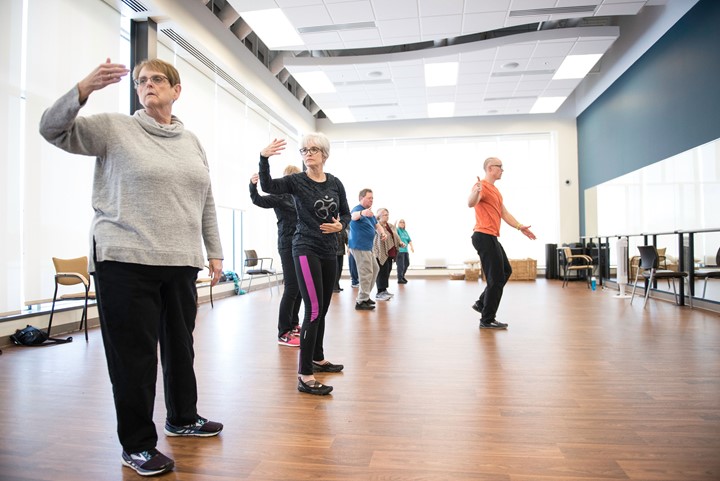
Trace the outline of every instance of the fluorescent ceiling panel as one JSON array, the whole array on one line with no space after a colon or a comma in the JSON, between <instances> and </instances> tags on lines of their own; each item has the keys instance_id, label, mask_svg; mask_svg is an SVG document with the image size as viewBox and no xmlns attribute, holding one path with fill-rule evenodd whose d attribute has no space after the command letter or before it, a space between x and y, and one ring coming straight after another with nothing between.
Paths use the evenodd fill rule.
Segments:
<instances>
[{"instance_id":1,"label":"fluorescent ceiling panel","mask_svg":"<svg viewBox=\"0 0 720 481\"><path fill-rule=\"evenodd\" d=\"M567 56L558 69L553 77L553 80L570 79L580 79L584 78L602 56L602 54L587 54L585 55L571 55Z\"/></svg>"},{"instance_id":2,"label":"fluorescent ceiling panel","mask_svg":"<svg viewBox=\"0 0 720 481\"><path fill-rule=\"evenodd\" d=\"M300 36L281 9L268 9L243 12L238 12L240 15L263 41L267 47L273 50L304 45Z\"/></svg>"},{"instance_id":3,"label":"fluorescent ceiling panel","mask_svg":"<svg viewBox=\"0 0 720 481\"><path fill-rule=\"evenodd\" d=\"M554 113L562 104L568 97L540 97L533 106L530 111L531 114L546 113Z\"/></svg>"},{"instance_id":4,"label":"fluorescent ceiling panel","mask_svg":"<svg viewBox=\"0 0 720 481\"><path fill-rule=\"evenodd\" d=\"M345 107L346 108L333 108L323 109L323 111L328 118L334 123L351 123L356 121L356 120L350 109Z\"/></svg>"},{"instance_id":5,"label":"fluorescent ceiling panel","mask_svg":"<svg viewBox=\"0 0 720 481\"><path fill-rule=\"evenodd\" d=\"M330 80L326 73L321 71L315 71L311 72L303 72L292 74L296 80L309 95L324 93L331 93L336 91L334 84Z\"/></svg>"}]
</instances>

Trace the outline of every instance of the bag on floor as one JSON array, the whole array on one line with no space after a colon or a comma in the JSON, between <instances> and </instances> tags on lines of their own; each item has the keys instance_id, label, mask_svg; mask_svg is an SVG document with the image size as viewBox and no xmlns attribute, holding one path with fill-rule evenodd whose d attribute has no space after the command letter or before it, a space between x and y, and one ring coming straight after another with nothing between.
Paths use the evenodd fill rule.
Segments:
<instances>
[{"instance_id":1,"label":"bag on floor","mask_svg":"<svg viewBox=\"0 0 720 481\"><path fill-rule=\"evenodd\" d=\"M72 336L65 339L53 338L49 337L47 333L31 325L27 325L27 328L16 330L15 334L10 336L10 340L17 345L28 346L37 346L45 344L59 344L72 342Z\"/></svg>"}]
</instances>

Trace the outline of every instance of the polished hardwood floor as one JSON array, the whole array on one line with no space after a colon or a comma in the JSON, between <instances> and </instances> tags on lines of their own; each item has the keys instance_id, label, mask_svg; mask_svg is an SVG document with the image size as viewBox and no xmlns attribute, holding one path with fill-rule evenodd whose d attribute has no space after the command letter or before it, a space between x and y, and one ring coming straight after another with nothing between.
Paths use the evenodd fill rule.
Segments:
<instances>
[{"instance_id":1,"label":"polished hardwood floor","mask_svg":"<svg viewBox=\"0 0 720 481\"><path fill-rule=\"evenodd\" d=\"M483 284L442 279L413 279L405 286L390 285L396 296L372 312L354 311L354 291L344 279L345 291L335 295L327 321L326 357L346 366L344 373L317 375L320 380L335 387L331 396L317 397L296 391L297 350L275 344L278 291L266 289L201 305L196 332L196 362L202 415L225 423L225 431L215 439L166 438L161 432L165 411L160 383L155 416L160 435L159 448L176 460L176 469L160 479L223 481L369 480L608 481L716 481L720 479L720 317L717 313L678 307L666 301L650 300L647 307L614 297L616 291L591 291L577 281L562 290L560 281L510 282L506 288L499 318L511 325L507 331L478 331L478 316L470 307ZM0 481L127 480L143 479L121 464L110 389L99 330L93 328L87 345L79 333L72 344L35 348L7 347L0 359Z\"/></svg>"}]
</instances>

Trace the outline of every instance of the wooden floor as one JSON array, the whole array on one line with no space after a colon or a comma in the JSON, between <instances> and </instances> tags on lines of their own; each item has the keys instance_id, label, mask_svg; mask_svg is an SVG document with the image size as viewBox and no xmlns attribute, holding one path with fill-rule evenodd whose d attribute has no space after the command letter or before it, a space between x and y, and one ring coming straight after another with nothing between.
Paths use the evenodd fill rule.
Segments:
<instances>
[{"instance_id":1,"label":"wooden floor","mask_svg":"<svg viewBox=\"0 0 720 481\"><path fill-rule=\"evenodd\" d=\"M297 349L276 345L277 290L263 290L202 305L196 331L196 362L202 415L225 423L225 431L215 439L160 438L159 449L176 459L176 469L161 479L224 481L235 480L343 480L642 481L720 480L720 315L676 306L666 301L650 300L647 308L614 297L615 291L590 291L578 281L562 290L560 281L511 282L506 288L498 319L510 323L508 331L478 331L478 315L470 308L482 284L441 279L413 279L405 286L390 285L396 297L378 305L376 312L357 312L348 280L330 308L325 346L327 359L346 365L344 373L317 375L320 380L335 387L332 395L320 398L296 391ZM79 333L71 344L37 348L6 348L0 359L0 480L126 480L143 479L121 463L111 395L99 330L93 328L88 345ZM165 414L160 383L155 416L160 433Z\"/></svg>"}]
</instances>

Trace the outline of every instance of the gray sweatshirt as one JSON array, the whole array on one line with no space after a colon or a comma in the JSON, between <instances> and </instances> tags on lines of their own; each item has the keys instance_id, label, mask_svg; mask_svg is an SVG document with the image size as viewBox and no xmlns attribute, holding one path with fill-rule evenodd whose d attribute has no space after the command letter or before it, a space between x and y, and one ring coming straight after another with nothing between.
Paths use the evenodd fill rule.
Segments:
<instances>
[{"instance_id":1,"label":"gray sweatshirt","mask_svg":"<svg viewBox=\"0 0 720 481\"><path fill-rule=\"evenodd\" d=\"M159 266L193 266L203 270L205 264L201 241L205 243L208 259L223 259L206 155L196 136L185 129L181 121L174 116L170 125L159 124L141 109L132 116L116 113L108 113L82 117L77 117L80 107L78 88L74 87L44 112L40 124L40 133L50 143L69 153L96 156L92 197L92 206L95 213L91 226L90 272L94 272L93 249L97 261L112 261Z\"/></svg>"}]
</instances>

